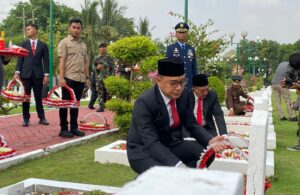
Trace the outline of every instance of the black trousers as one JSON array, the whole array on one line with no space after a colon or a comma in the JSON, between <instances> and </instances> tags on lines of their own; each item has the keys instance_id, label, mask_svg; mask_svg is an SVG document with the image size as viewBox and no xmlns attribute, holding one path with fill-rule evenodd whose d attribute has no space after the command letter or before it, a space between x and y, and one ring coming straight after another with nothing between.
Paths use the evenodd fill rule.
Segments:
<instances>
[{"instance_id":1,"label":"black trousers","mask_svg":"<svg viewBox=\"0 0 300 195\"><path fill-rule=\"evenodd\" d=\"M203 150L203 148L198 142L194 141L184 141L180 143L170 148L169 148L171 152L179 158L183 163L189 167L194 168L195 168L201 154ZM136 173L140 174L152 167L157 166L167 166L164 162L160 162L150 156L151 157L143 158L145 159L129 160L129 162L131 167Z\"/></svg>"},{"instance_id":2,"label":"black trousers","mask_svg":"<svg viewBox=\"0 0 300 195\"><path fill-rule=\"evenodd\" d=\"M74 90L77 102L78 100L79 102L82 96L84 87L85 87L85 83L76 81L66 78L65 78L67 85ZM68 113L68 109L66 108L61 108L59 109L59 113L60 121L61 131L68 131L68 123L67 119ZM78 108L70 108L70 130L74 130L78 129L78 121L77 123L78 115ZM67 100L71 99L70 95L68 91L68 90L63 87L62 90L62 98L63 100Z\"/></svg>"},{"instance_id":3,"label":"black trousers","mask_svg":"<svg viewBox=\"0 0 300 195\"><path fill-rule=\"evenodd\" d=\"M92 82L90 87L91 91L91 96L90 101L88 106L91 107L93 107L98 97L98 94L96 88L96 83Z\"/></svg>"},{"instance_id":4,"label":"black trousers","mask_svg":"<svg viewBox=\"0 0 300 195\"><path fill-rule=\"evenodd\" d=\"M43 79L37 79L32 77L29 79L22 79L23 84L25 89L25 93L28 95L31 95L31 89L33 89L36 106L37 114L38 114L38 118L43 119L45 118L44 109L42 103L42 97L43 83ZM23 102L22 105L23 119L25 120L29 120L30 118L30 112L29 114L30 106L30 102Z\"/></svg>"}]
</instances>

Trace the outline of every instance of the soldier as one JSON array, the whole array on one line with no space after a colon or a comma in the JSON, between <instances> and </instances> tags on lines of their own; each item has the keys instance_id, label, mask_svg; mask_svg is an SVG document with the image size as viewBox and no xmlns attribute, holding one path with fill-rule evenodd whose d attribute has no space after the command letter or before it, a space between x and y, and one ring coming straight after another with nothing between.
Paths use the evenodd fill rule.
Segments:
<instances>
[{"instance_id":1,"label":"soldier","mask_svg":"<svg viewBox=\"0 0 300 195\"><path fill-rule=\"evenodd\" d=\"M240 76L232 76L233 83L228 87L227 91L226 102L226 106L229 111L230 111L229 114L230 116L235 115L244 115L245 113L243 107L245 104L245 102L241 102L240 100L240 96L244 97L244 98L253 100L253 98L246 94L242 89L240 82L242 79L242 77Z\"/></svg>"},{"instance_id":2,"label":"soldier","mask_svg":"<svg viewBox=\"0 0 300 195\"><path fill-rule=\"evenodd\" d=\"M103 112L104 110L104 105L106 101L108 98L108 94L104 84L104 79L109 76L113 74L114 66L114 65L113 61L111 57L107 55L107 44L105 43L101 43L99 47L99 55L96 59L94 65L95 65L94 70L95 77L96 83L96 89L98 96L99 106L99 110L98 108L97 112ZM96 99L91 99L89 106L91 108L96 100Z\"/></svg>"},{"instance_id":3,"label":"soldier","mask_svg":"<svg viewBox=\"0 0 300 195\"><path fill-rule=\"evenodd\" d=\"M186 88L191 89L192 87L192 77L197 74L197 69L196 58L195 49L186 43L185 42L188 35L189 28L188 24L184 23L185 22L180 22L175 26L177 42L167 47L166 57L171 58L179 58L184 61L185 77L186 75L187 81Z\"/></svg>"}]
</instances>

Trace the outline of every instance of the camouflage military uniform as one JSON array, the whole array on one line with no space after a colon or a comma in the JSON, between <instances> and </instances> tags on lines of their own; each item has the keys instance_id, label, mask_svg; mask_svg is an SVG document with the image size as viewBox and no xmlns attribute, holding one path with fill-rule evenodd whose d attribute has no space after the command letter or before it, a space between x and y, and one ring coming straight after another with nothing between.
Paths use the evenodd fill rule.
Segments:
<instances>
[{"instance_id":1,"label":"camouflage military uniform","mask_svg":"<svg viewBox=\"0 0 300 195\"><path fill-rule=\"evenodd\" d=\"M109 76L113 74L114 66L114 64L112 58L107 55L103 55L97 57L94 64L95 65L95 69L94 69L96 77L96 88L98 95L98 102L99 100L100 109L104 109L104 104L108 98L108 94L104 84L104 79ZM105 67L101 70L97 70L96 67L100 64L104 66Z\"/></svg>"},{"instance_id":2,"label":"camouflage military uniform","mask_svg":"<svg viewBox=\"0 0 300 195\"><path fill-rule=\"evenodd\" d=\"M227 90L226 101L226 105L227 109L233 108L234 114L237 115L244 115L245 113L243 109L243 107L245 104L245 102L240 101L240 96L245 97L243 98L248 98L248 96L243 90L241 86L242 85L230 85Z\"/></svg>"}]
</instances>

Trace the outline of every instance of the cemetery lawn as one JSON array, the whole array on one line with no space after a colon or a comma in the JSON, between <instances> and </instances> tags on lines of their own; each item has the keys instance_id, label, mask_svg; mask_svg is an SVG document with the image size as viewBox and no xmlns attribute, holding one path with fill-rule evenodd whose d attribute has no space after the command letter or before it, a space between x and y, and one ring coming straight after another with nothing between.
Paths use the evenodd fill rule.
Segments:
<instances>
[{"instance_id":1,"label":"cemetery lawn","mask_svg":"<svg viewBox=\"0 0 300 195\"><path fill-rule=\"evenodd\" d=\"M271 180L271 184L272 186L267 192L268 195L293 195L300 194L300 152L295 152L289 151L285 148L296 145L298 140L296 133L298 127L297 122L280 121L278 116L275 104L274 99L272 99L273 111L273 121L275 128L276 135L277 141L277 148L275 151L275 176ZM296 100L295 92L292 95L292 100ZM284 104L282 104L284 113L286 113L286 109Z\"/></svg>"},{"instance_id":2,"label":"cemetery lawn","mask_svg":"<svg viewBox=\"0 0 300 195\"><path fill-rule=\"evenodd\" d=\"M71 147L61 151L53 153L39 159L27 161L21 164L0 171L0 188L9 185L16 183L28 178L37 178L82 183L113 186L119 187L123 185L127 182L134 179L136 175L131 169L130 167L114 164L102 164L94 162L94 150L117 140L124 139L124 134L123 136L113 133L112 134L103 136L95 140L90 141L84 144Z\"/></svg>"}]
</instances>

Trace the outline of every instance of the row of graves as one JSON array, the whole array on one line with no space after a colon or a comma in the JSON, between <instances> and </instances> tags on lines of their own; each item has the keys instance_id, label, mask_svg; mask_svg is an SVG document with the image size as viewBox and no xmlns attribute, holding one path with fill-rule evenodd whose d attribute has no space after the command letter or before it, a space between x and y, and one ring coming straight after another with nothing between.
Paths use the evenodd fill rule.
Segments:
<instances>
[{"instance_id":1,"label":"row of graves","mask_svg":"<svg viewBox=\"0 0 300 195\"><path fill-rule=\"evenodd\" d=\"M274 150L276 147L276 135L274 129L272 118L271 93L271 88L269 88L249 94L254 98L254 112L249 112L244 116L229 116L226 108L223 109L228 132L227 139L234 147L215 154L216 158L209 168L204 168L207 159L213 154L212 148L207 148L203 154L199 157L198 169L179 168L169 167L155 167L142 174L133 181L126 184L121 188L116 187L82 184L35 179L31 178L19 183L0 189L0 194L25 194L30 191L43 191L48 193L62 190L70 192L69 194L78 194L89 191L98 190L107 194L120 194L124 195L143 194L187 194L191 195L195 194L242 195L240 194L255 195L260 195L264 194L266 189L270 187L268 177L274 176ZM115 163L129 166L126 150L126 141L119 140L110 144L95 150L95 161L101 163Z\"/></svg>"},{"instance_id":2,"label":"row of graves","mask_svg":"<svg viewBox=\"0 0 300 195\"><path fill-rule=\"evenodd\" d=\"M272 116L271 93L270 87L261 91L254 92L250 94L254 99L254 112L248 112L243 116L230 116L227 109L223 108L228 133L227 138L234 146L234 148L225 150L217 154L215 159L208 169L204 170L182 169L159 167L151 169L143 174L134 181L124 186L121 191L121 194L144 194L145 190L150 190L152 194L243 194L264 194L266 190L270 187L268 177L274 176L274 149L276 149L276 135L274 128ZM95 150L95 161L102 163L115 163L129 165L126 153L126 141L120 140ZM211 149L207 149L204 154L200 157L198 167L199 168L205 167L205 161L211 153ZM163 182L164 189L159 188ZM153 180L154 176L157 179ZM173 178L176 178L174 182Z\"/></svg>"}]
</instances>

